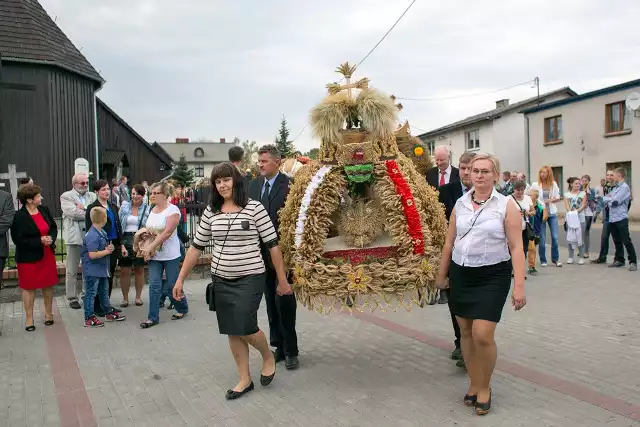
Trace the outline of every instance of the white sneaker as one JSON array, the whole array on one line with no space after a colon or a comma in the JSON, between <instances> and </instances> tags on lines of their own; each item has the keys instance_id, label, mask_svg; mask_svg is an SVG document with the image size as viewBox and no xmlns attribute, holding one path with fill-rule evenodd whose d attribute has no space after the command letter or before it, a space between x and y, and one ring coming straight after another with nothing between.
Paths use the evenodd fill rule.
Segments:
<instances>
[{"instance_id":1,"label":"white sneaker","mask_svg":"<svg viewBox=\"0 0 640 427\"><path fill-rule=\"evenodd\" d=\"M567 264L572 264L574 263L574 259L573 258L569 258L567 261Z\"/></svg>"},{"instance_id":2,"label":"white sneaker","mask_svg":"<svg viewBox=\"0 0 640 427\"><path fill-rule=\"evenodd\" d=\"M541 267L547 267L547 263L541 263Z\"/></svg>"},{"instance_id":3,"label":"white sneaker","mask_svg":"<svg viewBox=\"0 0 640 427\"><path fill-rule=\"evenodd\" d=\"M584 259L582 258L580 258L578 262L578 265L584 265L585 263Z\"/></svg>"},{"instance_id":4,"label":"white sneaker","mask_svg":"<svg viewBox=\"0 0 640 427\"><path fill-rule=\"evenodd\" d=\"M556 265L556 267L562 267L563 264L561 262L557 262Z\"/></svg>"}]
</instances>

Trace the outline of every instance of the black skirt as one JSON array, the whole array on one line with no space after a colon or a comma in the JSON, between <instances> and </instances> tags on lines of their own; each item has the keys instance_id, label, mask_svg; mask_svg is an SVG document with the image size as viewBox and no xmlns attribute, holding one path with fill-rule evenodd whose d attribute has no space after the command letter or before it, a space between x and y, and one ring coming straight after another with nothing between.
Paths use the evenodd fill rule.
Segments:
<instances>
[{"instance_id":1,"label":"black skirt","mask_svg":"<svg viewBox=\"0 0 640 427\"><path fill-rule=\"evenodd\" d=\"M491 321L496 323L500 321L503 308L507 299L511 284L512 264L510 260L493 265L477 267L460 266L452 261L450 271L450 306L452 311L456 316L467 319L475 319Z\"/></svg>"},{"instance_id":2,"label":"black skirt","mask_svg":"<svg viewBox=\"0 0 640 427\"><path fill-rule=\"evenodd\" d=\"M224 335L239 336L251 335L259 331L257 316L265 285L265 274L260 274L231 279L214 276L213 281L216 314L220 333Z\"/></svg>"},{"instance_id":3,"label":"black skirt","mask_svg":"<svg viewBox=\"0 0 640 427\"><path fill-rule=\"evenodd\" d=\"M128 257L121 257L118 261L118 265L121 267L135 267L144 266L145 262L144 258L136 257L133 248L133 244L135 233L125 232L121 241L125 247L128 253Z\"/></svg>"}]
</instances>

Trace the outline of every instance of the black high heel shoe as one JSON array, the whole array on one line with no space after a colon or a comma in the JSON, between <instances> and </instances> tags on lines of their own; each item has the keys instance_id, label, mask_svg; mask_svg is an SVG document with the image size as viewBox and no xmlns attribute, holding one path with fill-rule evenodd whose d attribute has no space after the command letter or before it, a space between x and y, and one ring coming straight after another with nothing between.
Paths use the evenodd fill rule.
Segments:
<instances>
[{"instance_id":1,"label":"black high heel shoe","mask_svg":"<svg viewBox=\"0 0 640 427\"><path fill-rule=\"evenodd\" d=\"M463 401L466 406L474 406L477 401L477 394L473 395L467 394L464 395Z\"/></svg>"},{"instance_id":2,"label":"black high heel shoe","mask_svg":"<svg viewBox=\"0 0 640 427\"><path fill-rule=\"evenodd\" d=\"M262 386L268 386L273 380L275 376L277 368L277 366L274 362L274 373L268 376L263 375L261 374L260 378L260 382ZM272 352L275 362L275 356L276 358L275 352Z\"/></svg>"},{"instance_id":3,"label":"black high heel shoe","mask_svg":"<svg viewBox=\"0 0 640 427\"><path fill-rule=\"evenodd\" d=\"M485 415L490 412L491 406L492 391L490 389L490 393L489 398L487 402L478 402L476 399L475 406L475 411L477 415Z\"/></svg>"},{"instance_id":4,"label":"black high heel shoe","mask_svg":"<svg viewBox=\"0 0 640 427\"><path fill-rule=\"evenodd\" d=\"M234 400L239 398L251 391L254 390L254 384L252 381L244 390L240 391L235 391L231 389L227 390L225 397L228 400Z\"/></svg>"}]
</instances>

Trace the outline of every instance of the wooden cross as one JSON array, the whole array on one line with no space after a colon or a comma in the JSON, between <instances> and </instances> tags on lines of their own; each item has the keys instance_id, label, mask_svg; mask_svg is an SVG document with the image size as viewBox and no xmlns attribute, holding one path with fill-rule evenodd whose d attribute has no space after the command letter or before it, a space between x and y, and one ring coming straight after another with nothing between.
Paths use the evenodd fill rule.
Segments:
<instances>
[{"instance_id":1,"label":"wooden cross","mask_svg":"<svg viewBox=\"0 0 640 427\"><path fill-rule=\"evenodd\" d=\"M14 164L8 164L8 173L0 173L0 179L9 181L10 189L14 205L14 209L18 209L17 197L18 185L18 179L27 177L27 174L24 172L17 172L16 165Z\"/></svg>"}]
</instances>

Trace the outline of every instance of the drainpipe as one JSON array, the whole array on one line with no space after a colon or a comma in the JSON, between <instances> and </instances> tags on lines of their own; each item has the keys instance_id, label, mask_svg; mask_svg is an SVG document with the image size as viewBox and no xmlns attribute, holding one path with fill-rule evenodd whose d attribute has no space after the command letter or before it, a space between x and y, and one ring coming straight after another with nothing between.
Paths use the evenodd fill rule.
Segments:
<instances>
[{"instance_id":1,"label":"drainpipe","mask_svg":"<svg viewBox=\"0 0 640 427\"><path fill-rule=\"evenodd\" d=\"M530 124L528 114L525 113L525 135L526 157L526 162L527 176L532 183L531 167L530 138Z\"/></svg>"},{"instance_id":2,"label":"drainpipe","mask_svg":"<svg viewBox=\"0 0 640 427\"><path fill-rule=\"evenodd\" d=\"M103 87L101 86L94 92L93 99L93 110L94 114L95 134L95 171L94 175L96 180L100 180L100 174L99 151L99 134L98 127L97 104L97 92Z\"/></svg>"}]
</instances>

